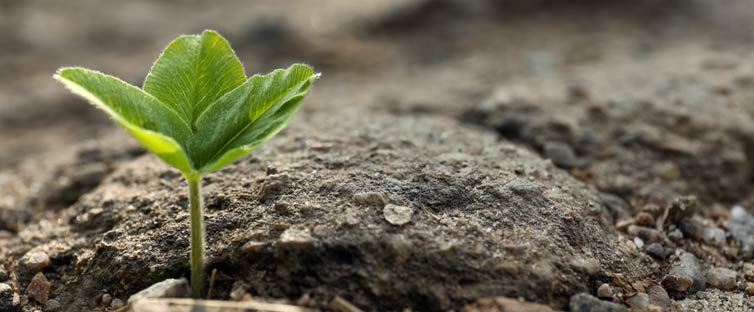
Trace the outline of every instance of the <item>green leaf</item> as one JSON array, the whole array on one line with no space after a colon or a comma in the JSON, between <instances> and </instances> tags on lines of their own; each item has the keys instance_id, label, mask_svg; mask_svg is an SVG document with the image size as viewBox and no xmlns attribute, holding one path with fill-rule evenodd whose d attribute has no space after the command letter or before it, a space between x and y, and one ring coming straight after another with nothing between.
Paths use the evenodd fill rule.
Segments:
<instances>
[{"instance_id":1,"label":"green leaf","mask_svg":"<svg viewBox=\"0 0 754 312\"><path fill-rule=\"evenodd\" d=\"M184 172L191 172L191 165L179 142L186 142L191 135L191 131L189 127L179 116L176 112L152 96L137 88L117 78L94 71L81 68L63 68L54 76L67 86L72 92L85 98L94 105L104 111L119 124L126 129L149 150L156 154L166 162Z\"/></svg>"},{"instance_id":2,"label":"green leaf","mask_svg":"<svg viewBox=\"0 0 754 312\"><path fill-rule=\"evenodd\" d=\"M127 130L148 149L187 176L194 176L219 169L260 146L284 128L298 110L313 81L318 77L309 66L299 64L264 75L255 75L247 80L242 66L225 39L213 31L204 31L201 36L185 35L173 41L154 64L146 79L143 90L128 84L117 78L84 68L63 68L54 76L75 93L82 96L101 109Z\"/></svg>"},{"instance_id":3,"label":"green leaf","mask_svg":"<svg viewBox=\"0 0 754 312\"><path fill-rule=\"evenodd\" d=\"M246 79L242 65L226 40L214 31L206 30L200 36L194 35L185 35L178 38L171 43L153 65L145 81L143 89L180 113L184 120L191 125L198 115L211 103L224 94L242 84Z\"/></svg>"},{"instance_id":4,"label":"green leaf","mask_svg":"<svg viewBox=\"0 0 754 312\"><path fill-rule=\"evenodd\" d=\"M307 65L296 64L286 69L278 69L267 75L256 75L240 86L219 99L208 108L196 121L197 132L190 144L191 157L199 170L205 172L217 170L258 147L280 131L288 123L300 106L302 98L308 93L311 82L318 76Z\"/></svg>"}]
</instances>

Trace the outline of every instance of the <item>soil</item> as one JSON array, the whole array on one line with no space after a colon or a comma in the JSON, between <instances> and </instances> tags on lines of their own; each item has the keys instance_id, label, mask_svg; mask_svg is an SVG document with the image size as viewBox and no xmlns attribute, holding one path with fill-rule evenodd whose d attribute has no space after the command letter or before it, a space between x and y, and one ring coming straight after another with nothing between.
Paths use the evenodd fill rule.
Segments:
<instances>
[{"instance_id":1,"label":"soil","mask_svg":"<svg viewBox=\"0 0 754 312\"><path fill-rule=\"evenodd\" d=\"M298 116L279 136L249 156L203 179L207 234L207 271L218 270L213 299L240 300L239 294L327 311L338 308L331 303L337 296L366 311L485 311L495 296L507 305L542 304L556 310L576 309L569 299L580 292L596 296L604 283L615 295L603 299L626 307L683 311L748 310L754 308L754 188L754 5L747 0L718 1L464 1L458 0L253 2L237 0L220 4L134 1L104 4L85 1L47 2L0 1L0 247L0 258L10 292L0 293L0 310L19 311L54 310L25 291L40 270L51 284L49 299L61 303L60 311L110 310L102 294L122 300L159 281L189 276L187 189L181 175L148 153L91 106L68 93L49 77L61 65L80 65L112 73L138 85L163 46L178 34L214 28L230 40L249 74L304 61L323 73ZM689 256L698 259L701 277L721 267L736 271L733 288L714 283L684 291L667 282ZM28 258L43 251L51 262L38 269ZM636 307L638 294L649 294L651 306ZM668 302L656 300L659 287Z\"/></svg>"}]
</instances>

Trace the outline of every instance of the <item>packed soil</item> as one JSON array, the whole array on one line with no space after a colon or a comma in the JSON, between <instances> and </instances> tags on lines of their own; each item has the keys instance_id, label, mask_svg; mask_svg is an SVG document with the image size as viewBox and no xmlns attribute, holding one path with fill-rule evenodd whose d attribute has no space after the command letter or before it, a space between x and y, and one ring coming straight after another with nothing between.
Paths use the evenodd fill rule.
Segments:
<instances>
[{"instance_id":1,"label":"packed soil","mask_svg":"<svg viewBox=\"0 0 754 312\"><path fill-rule=\"evenodd\" d=\"M301 61L323 73L295 120L272 141L250 155L203 179L207 233L206 272L216 271L213 300L262 300L326 311L342 310L344 300L364 311L749 311L754 310L754 19L754 3L748 0L638 1L513 1L411 0L245 1L219 2L131 1L104 3L93 1L0 1L0 311L110 311L137 292L165 279L189 277L189 225L187 186L180 174L146 151L97 111L50 79L58 66L79 65L114 74L139 86L162 47L179 34L215 29L228 38L250 75Z\"/></svg>"}]
</instances>

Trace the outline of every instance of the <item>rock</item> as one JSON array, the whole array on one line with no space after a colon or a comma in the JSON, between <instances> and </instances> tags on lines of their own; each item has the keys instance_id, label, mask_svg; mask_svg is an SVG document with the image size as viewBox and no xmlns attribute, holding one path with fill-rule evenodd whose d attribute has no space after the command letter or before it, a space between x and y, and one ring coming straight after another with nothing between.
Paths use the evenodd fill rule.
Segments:
<instances>
[{"instance_id":1,"label":"rock","mask_svg":"<svg viewBox=\"0 0 754 312\"><path fill-rule=\"evenodd\" d=\"M114 298L111 303L110 306L112 309L118 309L122 308L126 306L125 302L123 302L123 300L116 298Z\"/></svg>"},{"instance_id":2,"label":"rock","mask_svg":"<svg viewBox=\"0 0 754 312\"><path fill-rule=\"evenodd\" d=\"M54 299L50 299L44 304L44 308L43 311L46 312L55 312L61 310L62 306L60 302Z\"/></svg>"},{"instance_id":3,"label":"rock","mask_svg":"<svg viewBox=\"0 0 754 312\"><path fill-rule=\"evenodd\" d=\"M289 175L285 173L279 174L273 174L268 176L266 180L261 187L258 194L259 198L264 200L271 197L276 196L289 192L292 183L291 179Z\"/></svg>"},{"instance_id":4,"label":"rock","mask_svg":"<svg viewBox=\"0 0 754 312\"><path fill-rule=\"evenodd\" d=\"M128 303L131 304L139 300L154 298L186 298L190 293L190 289L188 283L185 279L181 278L182 279L168 279L153 285L133 295L128 299ZM111 305L112 307L117 299L112 299Z\"/></svg>"},{"instance_id":5,"label":"rock","mask_svg":"<svg viewBox=\"0 0 754 312\"><path fill-rule=\"evenodd\" d=\"M649 295L645 293L636 293L635 295L630 297L625 300L627 304L631 307L632 310L637 310L641 311L648 307L650 303L649 300Z\"/></svg>"},{"instance_id":6,"label":"rock","mask_svg":"<svg viewBox=\"0 0 754 312\"><path fill-rule=\"evenodd\" d=\"M655 225L655 220L653 216L649 213L645 212L641 212L636 215L636 221L635 221L637 225L647 227L654 227Z\"/></svg>"},{"instance_id":7,"label":"rock","mask_svg":"<svg viewBox=\"0 0 754 312\"><path fill-rule=\"evenodd\" d=\"M749 281L746 285L745 290L745 294L749 296L754 296L754 283L750 282Z\"/></svg>"},{"instance_id":8,"label":"rock","mask_svg":"<svg viewBox=\"0 0 754 312\"><path fill-rule=\"evenodd\" d=\"M546 142L543 148L543 156L552 160L554 164L560 167L570 168L582 166L583 162L579 160L574 151L572 147L568 144L560 142Z\"/></svg>"},{"instance_id":9,"label":"rock","mask_svg":"<svg viewBox=\"0 0 754 312\"><path fill-rule=\"evenodd\" d=\"M593 296L586 293L580 293L571 297L570 301L569 306L572 312L628 312L628 310L625 306L610 302L601 300Z\"/></svg>"},{"instance_id":10,"label":"rock","mask_svg":"<svg viewBox=\"0 0 754 312\"><path fill-rule=\"evenodd\" d=\"M698 260L692 253L684 252L671 266L668 274L663 280L662 285L669 290L681 293L694 293L705 288L706 284L705 278L701 270L701 266Z\"/></svg>"},{"instance_id":11,"label":"rock","mask_svg":"<svg viewBox=\"0 0 754 312\"><path fill-rule=\"evenodd\" d=\"M23 262L24 266L29 270L33 272L38 272L50 265L50 259L46 252L39 251L35 251L37 252L32 252L28 254L24 257Z\"/></svg>"},{"instance_id":12,"label":"rock","mask_svg":"<svg viewBox=\"0 0 754 312\"><path fill-rule=\"evenodd\" d=\"M609 284L605 283L604 283L598 287L597 292L597 296L600 298L612 298L613 296L613 292L612 288Z\"/></svg>"},{"instance_id":13,"label":"rock","mask_svg":"<svg viewBox=\"0 0 754 312\"><path fill-rule=\"evenodd\" d=\"M315 243L315 240L308 231L301 229L293 228L289 228L282 233L279 239L279 243L281 247L288 248L299 248L311 246Z\"/></svg>"},{"instance_id":14,"label":"rock","mask_svg":"<svg viewBox=\"0 0 754 312\"><path fill-rule=\"evenodd\" d=\"M413 209L409 207L389 204L383 208L383 213L384 217L390 224L398 226L404 225L410 222L413 214Z\"/></svg>"},{"instance_id":15,"label":"rock","mask_svg":"<svg viewBox=\"0 0 754 312\"><path fill-rule=\"evenodd\" d=\"M668 238L672 240L677 242L683 239L683 233L678 229L676 229L668 233Z\"/></svg>"},{"instance_id":16,"label":"rock","mask_svg":"<svg viewBox=\"0 0 754 312\"><path fill-rule=\"evenodd\" d=\"M577 271L585 273L589 275L594 275L600 272L600 264L598 260L593 258L575 257L577 258L572 259L570 263L572 268L573 268Z\"/></svg>"},{"instance_id":17,"label":"rock","mask_svg":"<svg viewBox=\"0 0 754 312\"><path fill-rule=\"evenodd\" d=\"M657 259L663 260L667 258L669 254L669 253L661 244L657 243L653 243L649 245L645 248L645 252L651 256Z\"/></svg>"},{"instance_id":18,"label":"rock","mask_svg":"<svg viewBox=\"0 0 754 312\"><path fill-rule=\"evenodd\" d=\"M703 241L707 244L713 246L722 246L726 240L725 231L721 229L713 227L704 228L703 237Z\"/></svg>"},{"instance_id":19,"label":"rock","mask_svg":"<svg viewBox=\"0 0 754 312\"><path fill-rule=\"evenodd\" d=\"M464 306L461 310L461 312L555 312L548 306L544 305L506 297L495 297L493 298L486 298L478 299L475 303Z\"/></svg>"},{"instance_id":20,"label":"rock","mask_svg":"<svg viewBox=\"0 0 754 312\"><path fill-rule=\"evenodd\" d=\"M11 286L5 283L0 283L0 311L7 311L12 312L21 311L21 304L14 304L14 294L12 290Z\"/></svg>"},{"instance_id":21,"label":"rock","mask_svg":"<svg viewBox=\"0 0 754 312\"><path fill-rule=\"evenodd\" d=\"M639 237L646 242L650 243L654 243L662 241L662 234L658 230L651 228L640 226L634 225L628 226L627 233L633 236Z\"/></svg>"},{"instance_id":22,"label":"rock","mask_svg":"<svg viewBox=\"0 0 754 312\"><path fill-rule=\"evenodd\" d=\"M380 193L374 192L365 192L363 193L357 193L352 196L353 201L359 204L367 206L376 207L382 207L385 205L385 201L383 197Z\"/></svg>"},{"instance_id":23,"label":"rock","mask_svg":"<svg viewBox=\"0 0 754 312\"><path fill-rule=\"evenodd\" d=\"M737 285L736 282L737 272L726 268L719 267L715 267L708 270L706 276L706 280L709 285L715 288L723 290L731 290L735 289Z\"/></svg>"},{"instance_id":24,"label":"rock","mask_svg":"<svg viewBox=\"0 0 754 312\"><path fill-rule=\"evenodd\" d=\"M741 252L745 260L754 258L754 217L740 206L735 206L731 211L731 218L725 222L725 226L729 229L732 237L739 241L741 248Z\"/></svg>"},{"instance_id":25,"label":"rock","mask_svg":"<svg viewBox=\"0 0 754 312\"><path fill-rule=\"evenodd\" d=\"M112 301L113 297L109 294L106 293L102 295L101 301L104 306L109 306Z\"/></svg>"},{"instance_id":26,"label":"rock","mask_svg":"<svg viewBox=\"0 0 754 312\"><path fill-rule=\"evenodd\" d=\"M667 309L672 305L672 301L669 296L666 290L661 286L657 285L653 285L647 288L647 293L649 297L649 303L656 306Z\"/></svg>"},{"instance_id":27,"label":"rock","mask_svg":"<svg viewBox=\"0 0 754 312\"><path fill-rule=\"evenodd\" d=\"M26 289L25 293L29 298L33 299L39 303L42 304L46 303L49 298L51 285L47 278L40 272L34 276L29 284Z\"/></svg>"},{"instance_id":28,"label":"rock","mask_svg":"<svg viewBox=\"0 0 754 312\"><path fill-rule=\"evenodd\" d=\"M693 218L685 218L678 222L678 226L681 231L685 236L697 241L701 241L704 236L704 231L702 226L699 221Z\"/></svg>"}]
</instances>

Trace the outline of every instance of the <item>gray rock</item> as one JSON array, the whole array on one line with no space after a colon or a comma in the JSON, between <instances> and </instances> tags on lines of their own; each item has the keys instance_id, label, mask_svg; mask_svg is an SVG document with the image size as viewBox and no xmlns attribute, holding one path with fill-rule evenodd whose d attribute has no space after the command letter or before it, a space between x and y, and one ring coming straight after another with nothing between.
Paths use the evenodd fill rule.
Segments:
<instances>
[{"instance_id":1,"label":"gray rock","mask_svg":"<svg viewBox=\"0 0 754 312\"><path fill-rule=\"evenodd\" d=\"M672 305L672 301L669 296L666 290L662 286L656 285L652 285L647 289L647 293L649 297L649 303L656 306L663 308L668 308Z\"/></svg>"},{"instance_id":2,"label":"gray rock","mask_svg":"<svg viewBox=\"0 0 754 312\"><path fill-rule=\"evenodd\" d=\"M731 270L726 268L719 267L715 267L708 270L706 276L707 283L712 287L724 290L732 290L736 288L736 279L737 275L736 271Z\"/></svg>"},{"instance_id":3,"label":"gray rock","mask_svg":"<svg viewBox=\"0 0 754 312\"><path fill-rule=\"evenodd\" d=\"M571 297L570 301L569 306L572 312L628 312L628 310L625 306L607 301L603 301L593 296L586 293L580 293Z\"/></svg>"},{"instance_id":4,"label":"gray rock","mask_svg":"<svg viewBox=\"0 0 754 312\"><path fill-rule=\"evenodd\" d=\"M703 235L703 239L706 244L714 246L722 246L725 242L726 238L724 230L714 227L708 227L704 229Z\"/></svg>"},{"instance_id":5,"label":"gray rock","mask_svg":"<svg viewBox=\"0 0 754 312\"><path fill-rule=\"evenodd\" d=\"M650 299L648 294L644 293L637 293L637 294L627 299L626 298L626 303L630 306L632 310L637 310L641 311L648 307L650 303Z\"/></svg>"},{"instance_id":6,"label":"gray rock","mask_svg":"<svg viewBox=\"0 0 754 312\"><path fill-rule=\"evenodd\" d=\"M412 217L413 213L413 209L409 207L389 204L383 208L383 213L384 217L389 223L393 225L400 226L411 222Z\"/></svg>"},{"instance_id":7,"label":"gray rock","mask_svg":"<svg viewBox=\"0 0 754 312\"><path fill-rule=\"evenodd\" d=\"M683 239L683 233L678 229L676 229L672 231L667 235L669 239L670 239L677 242Z\"/></svg>"},{"instance_id":8,"label":"gray rock","mask_svg":"<svg viewBox=\"0 0 754 312\"><path fill-rule=\"evenodd\" d=\"M669 290L681 293L693 293L706 288L706 281L699 262L697 258L692 253L684 252L671 266L668 274L663 280L662 285Z\"/></svg>"},{"instance_id":9,"label":"gray rock","mask_svg":"<svg viewBox=\"0 0 754 312\"><path fill-rule=\"evenodd\" d=\"M190 290L187 281L184 279L168 279L155 284L133 295L128 300L128 304L133 303L139 300L151 298L183 298L189 296ZM121 301L118 299L113 299L111 303L111 307L114 307L116 300Z\"/></svg>"},{"instance_id":10,"label":"gray rock","mask_svg":"<svg viewBox=\"0 0 754 312\"><path fill-rule=\"evenodd\" d=\"M662 260L666 259L668 257L669 253L661 244L657 243L653 243L648 245L645 249L646 253L655 258Z\"/></svg>"},{"instance_id":11,"label":"gray rock","mask_svg":"<svg viewBox=\"0 0 754 312\"><path fill-rule=\"evenodd\" d=\"M59 311L62 307L61 303L58 301L54 299L50 299L44 304L44 308L43 311L46 312L54 312Z\"/></svg>"}]
</instances>

